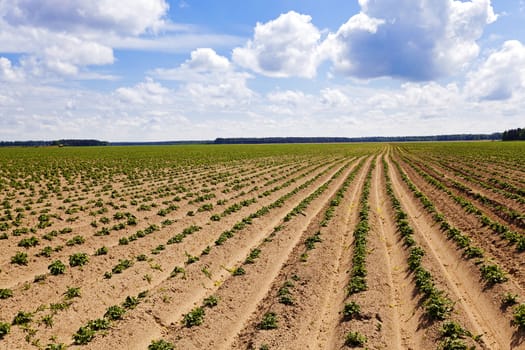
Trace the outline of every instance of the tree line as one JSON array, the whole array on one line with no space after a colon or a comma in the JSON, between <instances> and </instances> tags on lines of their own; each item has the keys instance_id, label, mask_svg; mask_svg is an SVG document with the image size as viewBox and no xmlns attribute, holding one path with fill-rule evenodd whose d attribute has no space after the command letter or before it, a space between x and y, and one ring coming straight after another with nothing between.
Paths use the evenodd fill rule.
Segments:
<instances>
[{"instance_id":1,"label":"tree line","mask_svg":"<svg viewBox=\"0 0 525 350\"><path fill-rule=\"evenodd\" d=\"M40 140L18 141L0 141L0 147L37 147L56 146L60 147L67 146L106 146L110 143L106 141L102 141L91 139L62 139L60 140L44 141Z\"/></svg>"},{"instance_id":2,"label":"tree line","mask_svg":"<svg viewBox=\"0 0 525 350\"><path fill-rule=\"evenodd\" d=\"M525 128L518 128L516 129L510 129L503 132L502 136L502 140L505 141L524 140L525 140Z\"/></svg>"},{"instance_id":3,"label":"tree line","mask_svg":"<svg viewBox=\"0 0 525 350\"><path fill-rule=\"evenodd\" d=\"M441 141L473 141L490 140L494 141L501 140L505 141L516 140L525 140L525 128L518 128L504 131L503 133L498 132L490 134L461 134L441 135L419 136L355 137L266 137L258 138L254 137L228 138L217 138L213 140L171 141L143 142L110 142L93 139L65 139L49 141L0 141L0 147L17 147L76 146L121 146L144 145L173 145L196 144L265 144L288 143L339 143L362 142L418 142Z\"/></svg>"},{"instance_id":4,"label":"tree line","mask_svg":"<svg viewBox=\"0 0 525 350\"><path fill-rule=\"evenodd\" d=\"M218 138L213 142L216 144L261 144L284 143L333 143L366 142L413 142L436 141L464 141L487 140L501 140L502 133L495 133L491 134L465 134L443 135L421 136L405 136L383 137L355 137L351 138L345 137L278 137L256 138Z\"/></svg>"}]
</instances>

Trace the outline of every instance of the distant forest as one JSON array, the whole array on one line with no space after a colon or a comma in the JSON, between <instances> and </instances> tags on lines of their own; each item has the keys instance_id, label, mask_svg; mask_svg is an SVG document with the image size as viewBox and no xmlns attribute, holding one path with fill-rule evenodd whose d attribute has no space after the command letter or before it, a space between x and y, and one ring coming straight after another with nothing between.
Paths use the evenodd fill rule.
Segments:
<instances>
[{"instance_id":1,"label":"distant forest","mask_svg":"<svg viewBox=\"0 0 525 350\"><path fill-rule=\"evenodd\" d=\"M525 129L516 129L508 130L503 133L481 134L463 134L422 136L369 137L277 137L255 138L218 138L214 140L188 141L169 141L147 142L110 142L91 139L65 139L50 141L0 141L0 147L38 147L53 146L57 147L70 146L126 146L149 145L220 144L265 144L288 143L337 143L360 142L407 142L440 141L451 141L502 140L525 140Z\"/></svg>"},{"instance_id":2,"label":"distant forest","mask_svg":"<svg viewBox=\"0 0 525 350\"><path fill-rule=\"evenodd\" d=\"M525 128L519 128L515 129L512 129L504 131L502 135L502 140L505 141L525 140Z\"/></svg>"},{"instance_id":3,"label":"distant forest","mask_svg":"<svg viewBox=\"0 0 525 350\"><path fill-rule=\"evenodd\" d=\"M0 141L0 147L12 147L17 146L32 147L55 146L105 146L109 145L109 142L90 139L61 139L63 140L45 141Z\"/></svg>"},{"instance_id":4,"label":"distant forest","mask_svg":"<svg viewBox=\"0 0 525 350\"><path fill-rule=\"evenodd\" d=\"M356 137L352 138L340 137L280 137L258 138L218 138L213 142L216 144L259 144L282 143L328 143L351 142L405 142L428 141L463 141L486 140L501 140L502 134L500 133L494 133L492 134L465 134L445 135L423 136L411 136L389 137Z\"/></svg>"}]
</instances>

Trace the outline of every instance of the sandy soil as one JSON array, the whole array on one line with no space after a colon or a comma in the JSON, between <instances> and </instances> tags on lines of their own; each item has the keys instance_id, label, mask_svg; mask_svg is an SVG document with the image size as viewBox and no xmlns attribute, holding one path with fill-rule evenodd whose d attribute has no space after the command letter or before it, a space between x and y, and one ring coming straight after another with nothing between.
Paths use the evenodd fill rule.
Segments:
<instances>
[{"instance_id":1,"label":"sandy soil","mask_svg":"<svg viewBox=\"0 0 525 350\"><path fill-rule=\"evenodd\" d=\"M396 228L391 202L387 194L382 159L386 159L394 192L407 214L416 242L426 253L421 263L432 273L435 284L455 303L452 318L481 340L465 340L481 349L524 349L524 333L512 325L512 308L501 307L502 293L525 295L525 266L522 255L480 224L475 216L466 214L448 195L432 187L406 163L395 149L386 145L381 153L359 158L340 158L330 157L275 159L170 169L152 169L151 173L129 176L104 174L97 183L85 183L82 176L61 180L59 184L40 183L34 192L57 186L63 189L61 196L51 190L48 199L27 205L38 215L47 209L53 226L16 236L9 234L7 239L0 240L0 288L12 289L13 297L0 300L0 322L11 322L19 311L32 312L32 321L25 326L12 325L10 333L0 340L0 349L44 349L49 343L62 343L73 349L147 349L153 340L164 339L179 349L286 349L342 349L349 331L366 335L366 349L439 349L441 322L428 320L407 262L409 251ZM451 224L458 228L486 253L484 259L502 265L508 273L508 282L489 287L483 283L475 259L465 259L462 252L446 236L402 180L392 160L398 161L403 170ZM368 290L349 296L346 289L352 267L355 228L365 179L373 160L377 163L371 174L366 262ZM128 306L121 319L112 321L108 329L98 331L86 345L73 345L73 335L91 320L103 318L109 306L122 304L127 297L137 297L141 292L138 305ZM215 307L205 307L201 324L189 327L183 320L212 296L218 301ZM522 205L474 184L463 182L474 190L516 210L523 210ZM418 165L425 169L426 161L449 178L462 181L453 171L432 161L418 158ZM354 301L362 307L359 317L350 320L343 318L344 305ZM327 210L341 188L345 188L344 195L329 221L323 226ZM56 276L49 275L48 264L58 259L66 264L66 273ZM90 260L83 266L69 267L69 256L83 252ZM263 330L260 323L270 311L276 314L277 327ZM39 217L27 212L19 227L36 227ZM27 253L28 265L11 264L11 258L18 252ZM20 240L34 236L40 241L36 247L18 247ZM132 263L120 273L109 274L125 258ZM24 206L30 190L19 190L17 206ZM80 296L69 299L64 295L70 287L80 288ZM118 218L118 213L126 213L136 218L136 225L126 224L128 218ZM86 239L84 243L71 245L66 243L78 234ZM68 227L72 230L45 240L45 235ZM504 221L494 210L480 205L491 217ZM132 236L152 226L156 228L142 237ZM107 255L94 255L101 246L109 248ZM313 237L319 238L311 250L305 244ZM46 245L52 248L48 257L39 254ZM307 203L293 215L294 209L307 199ZM110 234L94 236L105 227Z\"/></svg>"},{"instance_id":2,"label":"sandy soil","mask_svg":"<svg viewBox=\"0 0 525 350\"><path fill-rule=\"evenodd\" d=\"M439 276L439 280L456 302L459 319L470 325L469 329L476 334L482 334L483 345L490 349L500 349L521 348L512 341L517 330L511 326L509 318L501 308L501 301L502 289L497 287L487 288L481 283L478 270L473 263L465 260L452 242L446 238L437 225L433 225L432 220L419 203L415 201L413 196L399 178L397 172L392 172L392 183L395 190L410 218L417 235L417 241L428 253L425 259L434 276ZM503 322L493 322L497 320L508 320Z\"/></svg>"}]
</instances>

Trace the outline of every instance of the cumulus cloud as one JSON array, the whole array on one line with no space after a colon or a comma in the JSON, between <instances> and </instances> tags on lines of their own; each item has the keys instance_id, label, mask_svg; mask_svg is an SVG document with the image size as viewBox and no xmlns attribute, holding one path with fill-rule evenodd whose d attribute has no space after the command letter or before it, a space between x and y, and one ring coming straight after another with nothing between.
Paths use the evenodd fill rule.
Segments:
<instances>
[{"instance_id":1,"label":"cumulus cloud","mask_svg":"<svg viewBox=\"0 0 525 350\"><path fill-rule=\"evenodd\" d=\"M449 108L457 103L461 101L459 88L454 82L446 85L441 85L435 82L425 83L427 84L406 83L401 86L401 94L397 95L398 103L398 108L407 107L416 107L420 108L424 107L439 108Z\"/></svg>"},{"instance_id":2,"label":"cumulus cloud","mask_svg":"<svg viewBox=\"0 0 525 350\"><path fill-rule=\"evenodd\" d=\"M165 80L174 80L182 82L181 91L184 94L197 104L203 106L212 105L222 107L230 107L247 103L256 95L247 85L247 80L252 77L246 73L236 71L230 61L225 57L217 54L213 49L207 48L199 48L192 52L189 59L175 68L159 68L150 73L158 79Z\"/></svg>"},{"instance_id":3,"label":"cumulus cloud","mask_svg":"<svg viewBox=\"0 0 525 350\"><path fill-rule=\"evenodd\" d=\"M228 70L230 68L230 64L229 60L225 57L218 55L213 49L207 48L200 48L191 52L191 60L186 61L185 65L190 69L198 71L211 71L215 70L224 71Z\"/></svg>"},{"instance_id":4,"label":"cumulus cloud","mask_svg":"<svg viewBox=\"0 0 525 350\"><path fill-rule=\"evenodd\" d=\"M307 96L301 91L286 90L286 91L271 92L267 94L267 98L270 102L278 104L287 105L298 106L302 105L306 102Z\"/></svg>"},{"instance_id":5,"label":"cumulus cloud","mask_svg":"<svg viewBox=\"0 0 525 350\"><path fill-rule=\"evenodd\" d=\"M250 103L251 99L255 97L255 93L247 87L244 80L240 79L234 79L215 84L189 83L183 87L182 93L187 95L193 101L193 106L201 110L208 108L211 106L227 109L235 108Z\"/></svg>"},{"instance_id":6,"label":"cumulus cloud","mask_svg":"<svg viewBox=\"0 0 525 350\"><path fill-rule=\"evenodd\" d=\"M128 34L137 35L149 29L155 30L165 24L164 18L170 6L164 0L48 0L44 1L32 0L10 0L9 4L5 3L0 7L4 13L4 19L10 24L16 26L34 26L69 32L78 30L111 31Z\"/></svg>"},{"instance_id":7,"label":"cumulus cloud","mask_svg":"<svg viewBox=\"0 0 525 350\"><path fill-rule=\"evenodd\" d=\"M191 52L189 59L177 67L173 68L159 68L154 70L152 74L160 79L166 80L195 81L209 80L211 78L220 78L219 74L225 74L233 72L233 69L230 62L226 57L218 55L212 48L199 48Z\"/></svg>"},{"instance_id":8,"label":"cumulus cloud","mask_svg":"<svg viewBox=\"0 0 525 350\"><path fill-rule=\"evenodd\" d=\"M96 79L108 77L89 73L90 66L114 64L113 48L124 49L179 52L193 49L198 42L218 46L239 44L239 39L233 36L203 33L191 25L178 25L166 18L170 6L166 0L50 0L46 1L26 0L0 0L0 42L3 53L20 53L21 59L17 62L12 62L12 66L23 71L26 77L68 77Z\"/></svg>"},{"instance_id":9,"label":"cumulus cloud","mask_svg":"<svg viewBox=\"0 0 525 350\"><path fill-rule=\"evenodd\" d=\"M525 90L525 46L520 42L515 40L505 41L500 49L490 54L486 61L482 63L478 69L469 73L465 89L468 95L477 99L484 100L503 100L510 99L516 92Z\"/></svg>"},{"instance_id":10,"label":"cumulus cloud","mask_svg":"<svg viewBox=\"0 0 525 350\"><path fill-rule=\"evenodd\" d=\"M490 0L473 0L469 2L455 1L450 2L449 15L449 21L446 29L446 33L445 37L438 41L436 47L436 64L442 68L446 73L467 66L470 61L478 56L479 52L479 46L476 41L482 36L484 27L488 24L495 22L497 20L497 16L492 8Z\"/></svg>"},{"instance_id":11,"label":"cumulus cloud","mask_svg":"<svg viewBox=\"0 0 525 350\"><path fill-rule=\"evenodd\" d=\"M312 135L337 136L427 134L439 132L487 132L512 127L523 119L520 113L525 107L525 46L518 41L509 41L497 50L488 53L486 60L471 70L480 50L478 42L486 25L497 20L489 0L359 0L360 12L351 17L332 33L316 28L310 16L291 11L265 23L258 23L250 40L224 35L207 35L187 27L179 30L186 36L169 35L175 26L166 18L167 0L136 0L130 1L88 0L0 0L0 46L7 57L0 57L0 139L82 136L114 140L213 138L219 136L283 136ZM146 72L146 77L107 93L75 84L55 84L57 76L70 80L98 73L91 67L114 64L115 60L113 49L125 49L191 53L184 62ZM315 77L320 64L328 61L332 64L332 74L358 78L397 77L402 83L379 81L367 85L338 80L316 81L314 87L302 89L293 80L280 88L269 86L273 80L263 80L263 93L251 90L252 72L271 77ZM464 88L460 89L458 83L438 84L434 79L469 70ZM218 48L235 47L230 56L217 53ZM5 53L16 53L20 60L15 60Z\"/></svg>"},{"instance_id":12,"label":"cumulus cloud","mask_svg":"<svg viewBox=\"0 0 525 350\"><path fill-rule=\"evenodd\" d=\"M169 97L170 90L164 87L150 78L146 78L146 80L132 87L124 87L118 88L115 92L120 101L125 103L140 104L163 104Z\"/></svg>"},{"instance_id":13,"label":"cumulus cloud","mask_svg":"<svg viewBox=\"0 0 525 350\"><path fill-rule=\"evenodd\" d=\"M95 42L83 41L74 37L65 37L60 45L56 44L43 48L43 50L34 55L42 60L46 67L57 73L67 75L73 75L78 73L78 66L101 65L110 64L114 62L113 49L99 44Z\"/></svg>"},{"instance_id":14,"label":"cumulus cloud","mask_svg":"<svg viewBox=\"0 0 525 350\"><path fill-rule=\"evenodd\" d=\"M316 103L317 99L315 96L306 94L302 91L298 90L276 90L278 91L273 91L266 94L266 107L271 115L282 116L289 116L297 118L303 117L307 114L312 113L317 107Z\"/></svg>"},{"instance_id":15,"label":"cumulus cloud","mask_svg":"<svg viewBox=\"0 0 525 350\"><path fill-rule=\"evenodd\" d=\"M85 67L91 66L112 64L114 61L113 49L93 41L85 40L65 34L55 34L45 38L51 40L42 40L39 42L35 39L34 46L26 54L22 56L16 64L9 62L10 68L13 72L17 72L17 77L27 77L40 78L52 75L57 76L76 76Z\"/></svg>"},{"instance_id":16,"label":"cumulus cloud","mask_svg":"<svg viewBox=\"0 0 525 350\"><path fill-rule=\"evenodd\" d=\"M333 61L335 71L345 75L363 78L371 78L387 76L416 81L430 80L458 72L479 54L479 47L476 41L481 37L484 27L497 19L489 0L474 0L470 1L440 0L436 1L420 0L402 0L393 2L388 0L360 0L361 12L351 18L334 33L330 33L322 46L323 53Z\"/></svg>"},{"instance_id":17,"label":"cumulus cloud","mask_svg":"<svg viewBox=\"0 0 525 350\"><path fill-rule=\"evenodd\" d=\"M320 30L313 25L311 17L291 11L265 23L257 23L253 38L243 46L233 49L232 60L238 65L263 75L274 77L295 77L314 78L319 65L327 59L332 62L334 73L361 78L391 77L412 81L427 81L463 72L479 54L479 46L477 42L482 35L485 26L496 21L497 17L491 5L491 0L473 0L469 1L455 0L402 0L394 2L389 0L360 0L361 11L347 20L335 33L330 33L323 39Z\"/></svg>"},{"instance_id":18,"label":"cumulus cloud","mask_svg":"<svg viewBox=\"0 0 525 350\"><path fill-rule=\"evenodd\" d=\"M291 11L285 14L281 14L277 19L264 23L257 23L253 39L247 42L245 46L233 50L233 61L239 65L261 74L273 77L289 77L294 76L308 78L315 76L317 67L319 63L319 56L318 49L321 36L320 31L311 23L312 17Z\"/></svg>"},{"instance_id":19,"label":"cumulus cloud","mask_svg":"<svg viewBox=\"0 0 525 350\"><path fill-rule=\"evenodd\" d=\"M184 84L178 89L171 89L152 79L146 79L138 84L124 87L109 93L63 87L50 87L30 83L12 84L0 83L0 139L7 140L22 139L61 138L67 135L77 138L96 138L116 141L125 140L212 139L216 137L241 136L343 136L406 135L471 132L491 132L513 127L523 121L521 113L525 108L525 99L516 98L496 101L466 101L455 84L421 83L406 83L398 88L381 88L363 84L332 85L319 91L279 90L251 99L245 105L235 96L223 96L230 91L219 89L220 84L199 86L210 90L188 90L189 86Z\"/></svg>"},{"instance_id":20,"label":"cumulus cloud","mask_svg":"<svg viewBox=\"0 0 525 350\"><path fill-rule=\"evenodd\" d=\"M320 91L320 100L322 104L328 107L337 107L346 106L350 102L348 96L340 90L336 88L325 88Z\"/></svg>"},{"instance_id":21,"label":"cumulus cloud","mask_svg":"<svg viewBox=\"0 0 525 350\"><path fill-rule=\"evenodd\" d=\"M24 78L23 71L12 66L12 64L10 60L4 57L0 57L0 80L10 82L19 82L23 80Z\"/></svg>"}]
</instances>

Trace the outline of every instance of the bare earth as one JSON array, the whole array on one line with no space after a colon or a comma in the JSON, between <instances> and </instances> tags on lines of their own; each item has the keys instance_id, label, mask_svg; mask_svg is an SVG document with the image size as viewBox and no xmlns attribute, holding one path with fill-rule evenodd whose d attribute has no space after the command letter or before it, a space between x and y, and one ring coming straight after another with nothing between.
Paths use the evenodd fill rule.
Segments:
<instances>
[{"instance_id":1,"label":"bare earth","mask_svg":"<svg viewBox=\"0 0 525 350\"><path fill-rule=\"evenodd\" d=\"M472 214L468 214L445 193L432 186L406 162L400 153L390 146L383 146L380 153L346 158L329 157L295 158L191 168L157 177L143 176L136 184L122 176L113 178L112 190L103 190L104 183L97 184L99 195L74 190L81 180L77 178L70 184L64 180L63 187L71 187L63 198L49 198L49 205L33 204L34 212L49 208L49 213L63 213L48 228L0 240L0 289L11 289L13 296L0 300L0 322L11 323L19 311L31 312L31 321L25 325L11 325L9 334L0 337L0 349L45 349L48 344L62 344L72 349L146 349L154 341L162 339L180 349L338 349L348 347L347 335L354 331L367 337L364 346L370 349L437 349L441 347L443 321L429 320L407 262L410 253L396 227L393 208L386 191L383 159L387 162L393 189L414 231L414 241L426 251L421 264L432 273L435 283L454 303L453 320L470 332L464 341L481 349L525 349L523 331L512 324L512 308L501 307L501 296L505 293L525 295L525 258L499 236L495 235ZM482 279L476 259L466 259L460 249L446 235L403 181L394 161L398 162L407 175L454 227L470 237L472 244L483 249L486 259L508 270L506 283L488 286ZM367 174L373 163L369 200L369 227L366 256L367 290L351 295L348 291L354 248L353 232L357 225L360 200ZM525 205L475 183L471 184L442 164L428 163L430 167L515 211L524 211ZM113 305L121 305L125 311L121 318L112 321L107 329L97 330L85 345L75 344L73 335L90 321L107 317L106 310ZM489 217L521 233L522 227L497 215L491 207L476 203ZM360 304L360 316L350 319L343 317L343 309L348 302ZM204 314L200 324L190 325L184 322L187 315L201 306ZM69 256L83 252L90 260L83 266L69 266ZM59 259L67 266L64 274L52 276L47 266ZM266 330L260 323L270 311L276 315L276 326ZM28 265L20 265L10 261L17 252L28 253ZM19 247L20 239L36 236L39 242L35 247ZM38 224L37 216L26 215L22 226L32 227ZM114 267L124 258L130 261L129 267L118 273ZM331 205L347 179L348 184L338 205ZM137 225L129 224L118 213L128 213L136 218ZM68 298L65 294L69 287L79 288L80 296ZM137 305L122 306L127 296L137 298ZM67 244L78 234L86 240L83 244ZM216 297L217 306L202 306L209 297ZM107 255L96 255L94 251L103 246L108 248ZM41 253L45 245L53 248L49 257ZM132 236L155 225L147 235ZM307 246L312 237L318 237L312 248ZM427 161L414 158L423 169ZM308 198L307 202L298 212L293 210ZM223 233L229 233L228 238L216 243ZM331 217L326 221L326 210L333 209ZM109 234L97 235L103 228L109 229ZM66 215L64 208L78 208ZM89 214L102 208L108 209L102 213ZM158 211L171 206L162 216ZM44 238L54 229L59 233ZM59 232L70 226L73 232ZM62 199L69 196L75 205ZM168 196L162 189L172 190Z\"/></svg>"}]
</instances>

